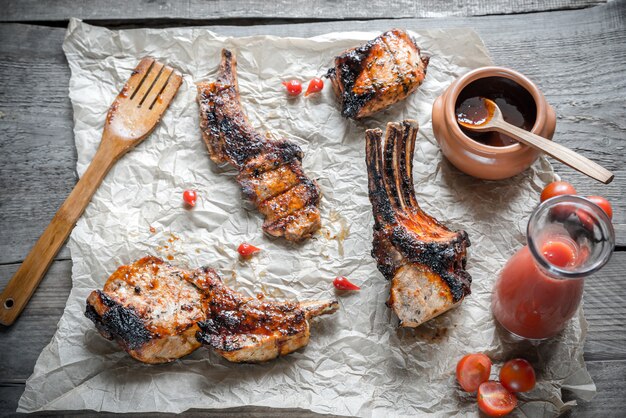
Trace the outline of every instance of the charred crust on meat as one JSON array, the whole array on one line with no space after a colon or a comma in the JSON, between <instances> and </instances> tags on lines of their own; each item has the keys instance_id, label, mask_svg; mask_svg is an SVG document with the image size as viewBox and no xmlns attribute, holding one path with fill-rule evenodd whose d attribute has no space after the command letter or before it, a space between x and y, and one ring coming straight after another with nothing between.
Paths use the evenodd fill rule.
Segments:
<instances>
[{"instance_id":1,"label":"charred crust on meat","mask_svg":"<svg viewBox=\"0 0 626 418\"><path fill-rule=\"evenodd\" d=\"M338 82L342 84L344 88L341 94L340 100L342 107L342 116L349 118L355 118L362 107L370 100L374 97L375 93L373 89L367 93L358 95L353 93L354 86L357 78L364 69L364 65L371 46L371 41L366 44L348 51L340 56L336 57L336 67L329 70L326 75L333 83Z\"/></svg>"},{"instance_id":2,"label":"charred crust on meat","mask_svg":"<svg viewBox=\"0 0 626 418\"><path fill-rule=\"evenodd\" d=\"M364 44L348 50L335 58L334 67L330 68L325 75L331 82L334 91L340 102L342 115L347 118L359 119L368 116L389 106L405 98L419 87L425 77L429 59L421 56L421 52L414 39L401 29L392 29L369 41Z\"/></svg>"},{"instance_id":3,"label":"charred crust on meat","mask_svg":"<svg viewBox=\"0 0 626 418\"><path fill-rule=\"evenodd\" d=\"M187 270L174 267L155 257L146 257L128 265L121 266L108 279L103 290L95 290L88 296L85 316L91 320L104 338L114 340L134 358L149 363L160 363L173 360L188 354L203 344L216 349L218 353L231 361L242 362L264 361L293 351L307 344L309 337L308 319L336 311L339 305L334 301L315 301L299 303L268 300L264 297L247 297L227 287L216 272L209 267ZM144 283L156 281L158 285L154 291L135 293L138 282Z\"/></svg>"},{"instance_id":4,"label":"charred crust on meat","mask_svg":"<svg viewBox=\"0 0 626 418\"><path fill-rule=\"evenodd\" d=\"M466 262L466 250L471 244L466 231L451 231L444 225L421 210L415 197L412 174L412 166L417 128L416 121L407 120L400 123L389 123L384 138L381 129L366 130L366 155L369 195L373 210L375 221L373 233L373 244L372 257L376 259L378 268L386 279L393 280L401 267L408 264L423 266L438 277L449 289L452 302L457 303L470 293L471 277L465 270ZM433 315L439 311L434 309Z\"/></svg>"},{"instance_id":5,"label":"charred crust on meat","mask_svg":"<svg viewBox=\"0 0 626 418\"><path fill-rule=\"evenodd\" d=\"M301 163L304 153L298 145L284 138L276 139L259 134L252 126L248 120L241 105L237 83L235 55L224 48L216 82L209 83L198 83L198 100L200 111L200 124L203 138L212 160L217 163L228 163L240 171L237 180L241 187L243 197L259 207L267 198L267 190L280 189L280 180L257 180L265 173L288 167L300 184L313 185L316 189L315 194L319 196L318 185L310 180L303 171ZM288 222L276 223L274 218L278 215L279 210L262 212L267 218L263 228L266 233L275 236L282 236L291 241L300 241L309 237L320 227L319 200L313 199L314 203L298 209L312 209L316 214L301 225L297 224L288 230ZM276 192L285 193L285 189Z\"/></svg>"},{"instance_id":6,"label":"charred crust on meat","mask_svg":"<svg viewBox=\"0 0 626 418\"><path fill-rule=\"evenodd\" d=\"M104 306L109 308L101 317L92 306L88 304L85 312L85 316L94 322L97 328L105 338L114 339L129 349L134 350L139 348L145 344L152 338L152 334L146 329L142 320L132 308L122 306L116 302L102 291L97 291L99 297Z\"/></svg>"}]
</instances>

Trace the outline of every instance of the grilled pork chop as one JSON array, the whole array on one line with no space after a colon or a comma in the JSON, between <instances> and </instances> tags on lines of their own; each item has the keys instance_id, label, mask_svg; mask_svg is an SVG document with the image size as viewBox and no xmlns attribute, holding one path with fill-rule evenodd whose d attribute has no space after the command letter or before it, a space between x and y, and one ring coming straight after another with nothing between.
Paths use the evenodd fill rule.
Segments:
<instances>
[{"instance_id":1,"label":"grilled pork chop","mask_svg":"<svg viewBox=\"0 0 626 418\"><path fill-rule=\"evenodd\" d=\"M145 257L131 264L119 267L107 281L102 291L93 291L88 297L85 315L94 322L101 335L108 339L114 340L135 359L147 363L163 363L182 357L192 352L204 343L228 360L235 362L261 362L289 353L307 345L309 339L309 319L337 311L337 301L312 301L304 303L265 301L261 293L257 299L246 297L224 285L216 272L208 268L187 270L175 267L156 257Z\"/></svg>"},{"instance_id":2,"label":"grilled pork chop","mask_svg":"<svg viewBox=\"0 0 626 418\"><path fill-rule=\"evenodd\" d=\"M350 118L359 119L370 115L404 99L419 87L425 78L429 57L421 57L419 48L416 43L403 29L392 29L361 46L350 49L335 58L335 66L328 71L327 76L331 80L334 91L342 106L342 116Z\"/></svg>"},{"instance_id":3,"label":"grilled pork chop","mask_svg":"<svg viewBox=\"0 0 626 418\"><path fill-rule=\"evenodd\" d=\"M244 197L252 201L265 218L263 230L270 235L278 237L283 236L290 241L300 241L309 237L321 227L320 215L318 207L321 195L317 183L305 174L302 168L303 151L296 145L286 139L272 140L258 133L249 122L241 106L236 73L236 57L229 51L224 48L216 82L198 84L198 98L202 135L208 149L210 157L215 163L229 163L239 171L237 179L242 189Z\"/></svg>"},{"instance_id":4,"label":"grilled pork chop","mask_svg":"<svg viewBox=\"0 0 626 418\"><path fill-rule=\"evenodd\" d=\"M366 158L369 182L369 195L375 219L372 256L376 259L378 268L387 280L391 280L390 296L387 303L398 316L401 326L416 327L459 304L466 295L470 294L471 276L465 271L466 259L466 249L471 244L465 231L454 232L420 209L415 196L412 174L412 163L418 124L412 120L406 120L400 123L388 123L383 146L383 132L379 129L366 130Z\"/></svg>"}]
</instances>

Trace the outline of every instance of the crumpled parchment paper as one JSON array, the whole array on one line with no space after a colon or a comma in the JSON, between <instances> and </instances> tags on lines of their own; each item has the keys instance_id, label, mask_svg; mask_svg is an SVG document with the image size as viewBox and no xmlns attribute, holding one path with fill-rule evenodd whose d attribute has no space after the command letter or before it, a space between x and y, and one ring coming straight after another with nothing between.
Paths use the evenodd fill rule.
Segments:
<instances>
[{"instance_id":1,"label":"crumpled parchment paper","mask_svg":"<svg viewBox=\"0 0 626 418\"><path fill-rule=\"evenodd\" d=\"M259 36L237 38L220 36L204 28L145 29L112 31L71 20L64 47L71 70L70 97L73 104L79 175L83 173L96 151L108 107L140 58L149 54L176 67L185 75L180 91L155 132L114 166L70 236L73 287L55 336L41 354L20 401L18 411L90 409L119 412L153 411L180 412L190 408L223 408L247 405L306 408L321 413L366 416L402 416L430 413L440 416L478 415L474 397L459 390L454 379L455 362L468 352L485 352L495 361L494 378L504 360L521 354L533 362L539 375L536 389L522 396L516 416L553 416L568 407L560 398L564 387L586 400L596 391L582 358L586 324L581 312L559 337L539 345L507 341L495 325L489 309L492 284L505 261L525 243L525 226L543 185L556 177L545 158L524 173L506 181L484 182L459 173L442 157L431 130L431 105L451 81L472 68L492 64L480 39L472 30L431 30L414 33L424 53L432 56L425 83L404 102L362 123L342 119L329 85L317 96L288 99L280 82L294 77L304 81L324 73L337 53L374 37L378 33L335 33L308 39ZM265 364L232 364L204 348L172 364L152 366L136 362L117 346L101 337L83 313L88 292L101 288L115 268L148 254L173 259L172 263L193 268L206 264L219 270L227 284L250 295L262 291L274 298L297 299L336 298L330 281L343 274L362 286L362 291L338 296L341 311L315 321L307 348ZM417 119L420 127L415 154L414 179L421 207L453 229L466 229L471 239L468 264L473 279L472 294L458 308L416 329L397 329L397 321L385 305L389 287L370 256L373 219L367 193L364 141L364 129L407 118ZM234 170L211 163L199 132L195 82L214 78L223 46L234 50L238 57L241 101L257 129L298 142L305 152L304 168L322 187L322 232L300 246L263 236L261 216L242 201ZM264 249L257 257L242 263L237 257L236 246L246 240ZM187 188L198 189L199 201L192 211L182 207L182 191Z\"/></svg>"}]
</instances>

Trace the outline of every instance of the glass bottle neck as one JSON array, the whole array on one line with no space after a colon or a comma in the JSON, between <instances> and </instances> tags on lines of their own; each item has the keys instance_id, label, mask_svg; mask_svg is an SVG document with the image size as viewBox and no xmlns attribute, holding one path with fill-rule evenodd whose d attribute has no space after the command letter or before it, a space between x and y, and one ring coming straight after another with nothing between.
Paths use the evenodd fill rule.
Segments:
<instances>
[{"instance_id":1,"label":"glass bottle neck","mask_svg":"<svg viewBox=\"0 0 626 418\"><path fill-rule=\"evenodd\" d=\"M613 251L615 239L612 225L609 218L603 210L587 199L577 196L560 196L547 200L538 206L531 215L527 230L527 239L530 252L539 269L550 277L561 279L575 279L584 277L600 269L609 259Z\"/></svg>"}]
</instances>

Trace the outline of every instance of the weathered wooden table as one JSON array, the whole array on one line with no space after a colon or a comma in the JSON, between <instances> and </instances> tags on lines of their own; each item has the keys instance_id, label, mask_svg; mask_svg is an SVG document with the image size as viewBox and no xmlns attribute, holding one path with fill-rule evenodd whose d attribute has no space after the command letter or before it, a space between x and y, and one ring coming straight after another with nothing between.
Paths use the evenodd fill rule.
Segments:
<instances>
[{"instance_id":1,"label":"weathered wooden table","mask_svg":"<svg viewBox=\"0 0 626 418\"><path fill-rule=\"evenodd\" d=\"M332 31L353 30L383 30L391 27L422 28L472 27L479 32L497 65L509 66L526 74L538 84L559 115L555 140L584 153L616 173L614 183L605 187L557 163L555 170L574 185L582 195L602 194L612 201L618 246L609 265L587 282L584 304L589 330L585 351L586 364L599 389L595 399L574 409L570 416L626 416L626 397L626 245L626 0L610 2L580 0L520 1L462 1L410 0L358 2L347 0L340 5L321 0L312 0L298 6L282 1L247 0L227 2L188 0L177 4L166 0L129 2L118 0L88 4L87 0L43 2L35 0L3 0L0 17L0 287L4 287L77 180L72 115L68 94L69 70L61 48L68 17L73 16L111 27L156 27L176 25L211 25L214 31L228 35L270 34L281 36L311 36ZM62 249L26 310L12 327L0 327L0 415L13 413L40 351L51 339L71 288L71 262L68 250ZM246 407L217 411L192 411L187 414L208 416L315 416L305 411Z\"/></svg>"}]
</instances>

